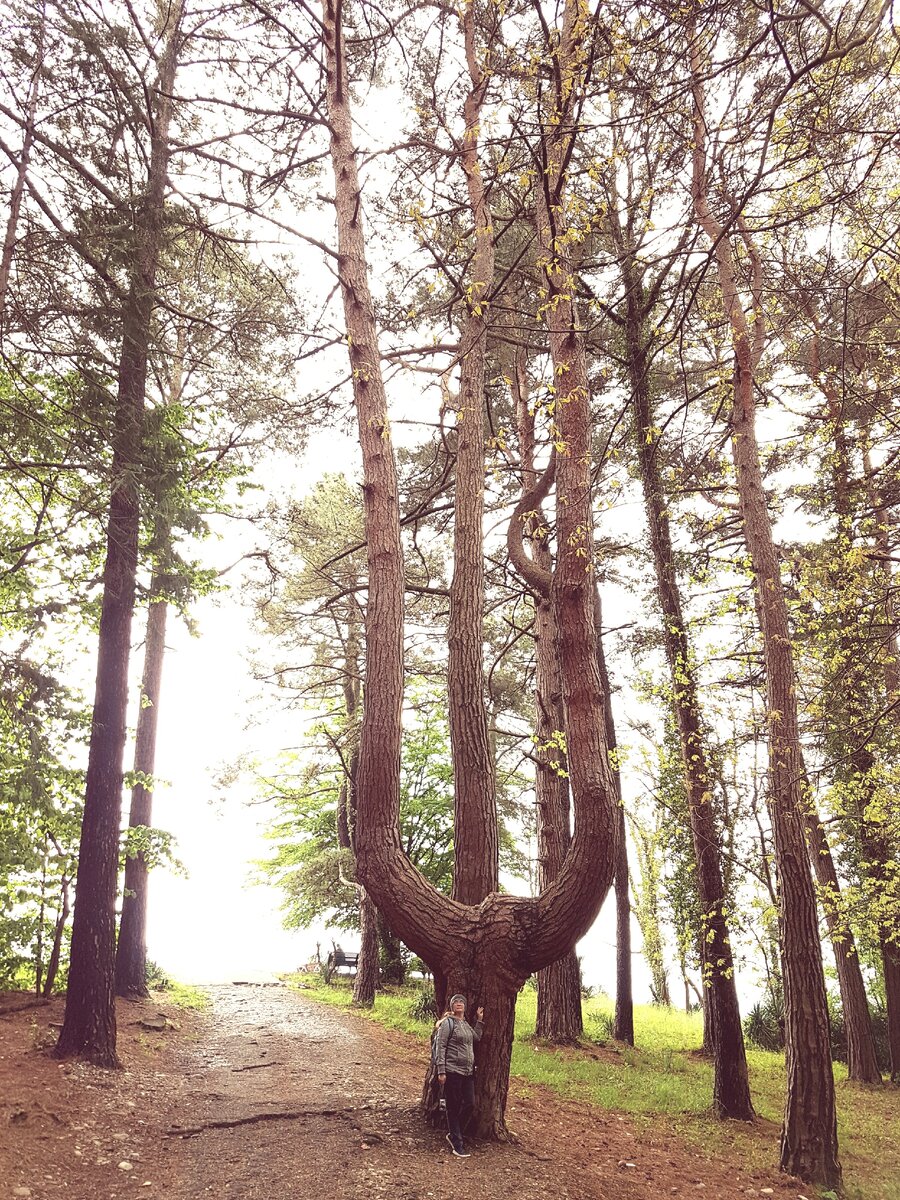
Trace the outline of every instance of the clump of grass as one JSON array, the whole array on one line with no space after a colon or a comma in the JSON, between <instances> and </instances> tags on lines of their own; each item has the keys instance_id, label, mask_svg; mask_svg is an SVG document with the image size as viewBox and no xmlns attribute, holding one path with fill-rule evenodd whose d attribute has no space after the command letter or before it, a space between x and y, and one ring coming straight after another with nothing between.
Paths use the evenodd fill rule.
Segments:
<instances>
[{"instance_id":1,"label":"clump of grass","mask_svg":"<svg viewBox=\"0 0 900 1200\"><path fill-rule=\"evenodd\" d=\"M209 996L206 990L200 987L180 983L176 981L169 981L166 991L166 996L172 1003L181 1008L200 1011L209 1007Z\"/></svg>"}]
</instances>

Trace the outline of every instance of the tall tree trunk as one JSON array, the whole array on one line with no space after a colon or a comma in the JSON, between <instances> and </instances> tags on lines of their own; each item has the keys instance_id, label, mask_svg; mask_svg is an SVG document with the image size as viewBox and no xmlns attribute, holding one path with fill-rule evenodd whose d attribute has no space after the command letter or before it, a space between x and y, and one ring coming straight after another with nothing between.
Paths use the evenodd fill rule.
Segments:
<instances>
[{"instance_id":1,"label":"tall tree trunk","mask_svg":"<svg viewBox=\"0 0 900 1200\"><path fill-rule=\"evenodd\" d=\"M49 997L52 993L56 980L60 964L64 932L70 911L69 890L69 879L64 875L61 881L60 907L54 931L54 938L48 963L42 991L43 997Z\"/></svg>"},{"instance_id":2,"label":"tall tree trunk","mask_svg":"<svg viewBox=\"0 0 900 1200\"><path fill-rule=\"evenodd\" d=\"M834 953L846 1033L848 1078L855 1081L870 1084L882 1083L867 996L853 934L846 922L840 916L840 885L830 848L817 813L808 813L806 824L809 850L819 887L819 895Z\"/></svg>"},{"instance_id":3,"label":"tall tree trunk","mask_svg":"<svg viewBox=\"0 0 900 1200\"><path fill-rule=\"evenodd\" d=\"M454 853L453 898L465 904L477 904L499 888L499 842L492 749L488 731L483 664L484 582L483 531L485 470L484 408L484 366L491 284L494 276L494 230L479 163L479 133L482 105L488 80L481 68L476 44L475 5L467 4L460 11L470 87L464 103L465 128L461 153L475 240L460 349L460 392L457 412L454 529L454 565L450 591L448 686L448 711L454 779Z\"/></svg>"},{"instance_id":4,"label":"tall tree trunk","mask_svg":"<svg viewBox=\"0 0 900 1200\"><path fill-rule=\"evenodd\" d=\"M737 217L753 269L754 331L750 330L738 290L728 231L712 216L707 197L706 123L704 111L703 62L697 33L691 22L689 28L694 117L692 195L695 217L712 244L725 318L730 326L735 359L731 420L731 442L744 535L752 565L761 618L765 660L769 734L769 807L775 843L785 998L787 1089L781 1144L781 1167L807 1181L831 1188L841 1186L836 1113L827 1006L815 896L804 833L806 802L804 792L793 656L787 607L763 482L755 428L754 371L765 345L761 265L747 229Z\"/></svg>"},{"instance_id":5,"label":"tall tree trunk","mask_svg":"<svg viewBox=\"0 0 900 1200\"><path fill-rule=\"evenodd\" d=\"M565 758L562 739L561 683L553 616L549 598L552 573L552 557L546 535L546 525L537 490L545 495L551 477L539 478L535 463L534 415L529 403L526 352L521 346L516 350L514 370L514 397L520 449L523 494L509 525L507 541L512 561L526 572L535 601L536 709L535 736L537 748L535 788L537 817L538 885L541 890L557 878L571 840L569 791L563 767ZM576 1044L583 1033L580 965L574 946L566 955L537 973L536 1037L560 1044ZM532 559L526 557L523 542L525 519L536 534L531 538Z\"/></svg>"},{"instance_id":6,"label":"tall tree trunk","mask_svg":"<svg viewBox=\"0 0 900 1200\"><path fill-rule=\"evenodd\" d=\"M619 844L614 885L616 910L616 992L614 1022L614 1038L631 1046L635 1045L633 1002L630 880L624 807L619 804Z\"/></svg>"},{"instance_id":7,"label":"tall tree trunk","mask_svg":"<svg viewBox=\"0 0 900 1200\"><path fill-rule=\"evenodd\" d=\"M602 606L599 588L594 589L594 604L597 639L596 655L601 685L605 698L604 724L611 763L619 829L619 842L614 885L616 910L616 991L614 1015L614 1038L629 1045L634 1045L634 1030L632 976L631 913L629 871L625 816L617 749L617 738L612 706L611 691L602 634Z\"/></svg>"},{"instance_id":8,"label":"tall tree trunk","mask_svg":"<svg viewBox=\"0 0 900 1200\"><path fill-rule=\"evenodd\" d=\"M656 580L663 643L668 666L671 701L679 737L702 920L701 949L704 988L709 992L709 1003L704 1005L704 1045L711 1044L714 1060L713 1107L717 1117L750 1120L754 1115L750 1092L722 870L722 846L712 804L712 778L687 628L684 620L658 454L659 437L655 432L645 325L647 315L644 295L631 247L624 244L624 234L619 229L621 274L625 290L625 325L626 357L635 420L634 432Z\"/></svg>"},{"instance_id":9,"label":"tall tree trunk","mask_svg":"<svg viewBox=\"0 0 900 1200\"><path fill-rule=\"evenodd\" d=\"M136 216L133 274L123 313L122 351L119 364L110 503L99 634L97 670L76 891L67 1000L63 1028L55 1051L58 1057L77 1056L101 1066L118 1067L114 994L115 948L115 912L130 649L139 531L138 478L151 323L162 237L162 222L169 151L169 132L182 10L181 0L168 9L157 83L153 91L150 163L146 195Z\"/></svg>"},{"instance_id":10,"label":"tall tree trunk","mask_svg":"<svg viewBox=\"0 0 900 1200\"><path fill-rule=\"evenodd\" d=\"M863 468L868 501L875 518L875 543L883 581L884 647L881 657L885 691L885 706L896 728L900 729L900 646L895 598L897 589L892 567L894 559L891 536L893 517L886 505L876 481L866 437L863 442ZM890 1077L892 1082L900 1084L900 947L895 929L886 924L880 931L879 936L887 1014ZM875 863L879 878L884 881L889 877L891 861L896 859L897 847L892 854L891 848L875 829L868 827L870 842L866 855Z\"/></svg>"},{"instance_id":11,"label":"tall tree trunk","mask_svg":"<svg viewBox=\"0 0 900 1200\"><path fill-rule=\"evenodd\" d=\"M362 1007L373 1007L379 977L378 955L377 910L374 903L364 888L359 887L360 934L361 939L359 956L352 997L353 1004Z\"/></svg>"},{"instance_id":12,"label":"tall tree trunk","mask_svg":"<svg viewBox=\"0 0 900 1200\"><path fill-rule=\"evenodd\" d=\"M854 1081L872 1084L881 1082L870 1012L853 932L841 914L841 888L830 847L817 813L811 809L807 815L808 844L828 932L834 951L846 1031L848 1077ZM842 405L832 379L822 368L818 327L810 338L810 370L825 397L833 438L833 453L829 455L837 529L837 560L831 573L833 587L838 594L846 581L842 563L844 551L850 549L854 539L851 458ZM858 686L856 624L840 606L838 639L844 685L842 689L845 703L837 719L842 726L849 726L852 741L849 756L859 784L864 790L873 764L866 747L857 743L867 718ZM865 805L859 806L856 786L852 789L860 831L859 840L865 841Z\"/></svg>"},{"instance_id":13,"label":"tall tree trunk","mask_svg":"<svg viewBox=\"0 0 900 1200\"><path fill-rule=\"evenodd\" d=\"M152 827L153 789L142 780L154 777L156 740L163 668L168 604L161 596L163 587L163 577L155 571L151 584L145 638L145 654L136 734L134 768L137 778L131 794L129 829ZM146 925L148 870L145 854L139 852L126 858L123 899L115 961L115 990L118 997L141 997L149 995L146 979Z\"/></svg>"},{"instance_id":14,"label":"tall tree trunk","mask_svg":"<svg viewBox=\"0 0 900 1200\"><path fill-rule=\"evenodd\" d=\"M450 988L485 1008L485 1031L479 1046L473 1134L503 1139L516 992L528 976L568 951L590 926L613 878L617 828L602 725L602 699L593 656L595 634L583 545L591 541L589 413L586 394L561 407L560 436L571 450L560 470L558 486L562 498L558 553L551 591L558 637L576 831L558 879L535 899L491 892L476 906L440 895L410 864L402 848L399 829L400 752L403 685L404 585L396 470L368 276L342 32L336 0L323 0L323 34L338 238L338 265L363 463L368 575L366 622L366 682L358 776L357 866L359 877L402 940L431 966L440 1004Z\"/></svg>"}]
</instances>

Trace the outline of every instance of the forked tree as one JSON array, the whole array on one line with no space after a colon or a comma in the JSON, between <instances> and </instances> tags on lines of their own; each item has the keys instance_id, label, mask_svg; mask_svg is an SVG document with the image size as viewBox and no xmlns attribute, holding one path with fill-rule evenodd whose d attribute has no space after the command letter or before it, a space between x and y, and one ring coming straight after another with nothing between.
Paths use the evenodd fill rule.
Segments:
<instances>
[{"instance_id":1,"label":"forked tree","mask_svg":"<svg viewBox=\"0 0 900 1200\"><path fill-rule=\"evenodd\" d=\"M433 968L440 992L459 991L485 1010L485 1033L480 1046L473 1133L481 1136L506 1137L504 1118L517 991L530 974L565 954L591 924L612 880L616 862L618 821L607 756L601 687L596 663L593 595L589 396L573 377L560 375L559 441L563 448L557 467L557 548L551 587L551 604L556 628L574 817L574 833L559 876L535 899L499 894L494 883L496 833L457 849L456 870L471 883L465 899L443 897L409 864L399 838L400 720L404 683L404 576L397 474L368 273L340 4L323 0L323 34L338 240L339 272L363 465L368 574L365 689L357 788L357 868L362 881L401 938ZM456 833L484 827L483 778L471 794L457 786ZM565 330L558 321L550 334L558 353L585 356L573 320ZM570 21L570 43L584 37L584 26Z\"/></svg>"}]
</instances>

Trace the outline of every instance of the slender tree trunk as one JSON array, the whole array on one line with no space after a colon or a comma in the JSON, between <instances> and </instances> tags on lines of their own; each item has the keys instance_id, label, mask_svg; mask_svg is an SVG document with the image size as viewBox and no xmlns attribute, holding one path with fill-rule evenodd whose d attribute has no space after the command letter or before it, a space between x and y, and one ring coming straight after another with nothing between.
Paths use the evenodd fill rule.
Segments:
<instances>
[{"instance_id":1,"label":"slender tree trunk","mask_svg":"<svg viewBox=\"0 0 900 1200\"><path fill-rule=\"evenodd\" d=\"M169 132L182 7L179 1L169 9L158 80L155 90L150 163L146 196L136 220L133 275L123 314L122 348L119 367L107 542L100 621L97 672L78 869L66 1011L56 1053L58 1057L77 1056L101 1066L118 1067L114 994L115 950L115 908L118 873L119 833L131 634L139 532L138 478L151 323L162 237L162 221L169 150Z\"/></svg>"},{"instance_id":2,"label":"slender tree trunk","mask_svg":"<svg viewBox=\"0 0 900 1200\"><path fill-rule=\"evenodd\" d=\"M834 950L846 1032L848 1077L852 1080L870 1084L880 1083L881 1079L869 1006L853 933L847 922L841 918L841 888L830 847L817 813L810 808L806 818L809 849L829 936ZM835 511L837 518L837 561L832 572L832 586L838 594L845 583L842 565L845 551L850 551L854 538L850 453L842 406L833 382L821 368L819 333L817 329L810 340L810 370L825 396L833 437L833 453L830 457ZM866 722L858 684L856 622L850 620L841 606L838 636L844 680L844 705L838 721L850 727L852 742L857 743ZM850 761L856 772L858 785L865 789L873 763L865 746L854 744L850 750ZM864 803L857 811L861 840L865 841Z\"/></svg>"},{"instance_id":3,"label":"slender tree trunk","mask_svg":"<svg viewBox=\"0 0 900 1200\"><path fill-rule=\"evenodd\" d=\"M531 586L535 600L536 710L535 736L537 747L535 788L537 816L538 884L541 891L558 876L570 843L570 798L564 770L565 755L560 737L563 727L560 672L552 610L549 600L552 558L545 533L546 525L539 501L532 510L534 490L540 480L535 465L534 415L530 407L525 348L518 348L515 358L514 377L515 406L520 448L523 496L512 519L508 535L514 561L521 563L526 558L522 542L524 530L518 508L528 505L529 521L536 534L532 537ZM560 1044L576 1044L583 1033L580 966L575 948L537 973L536 1037Z\"/></svg>"},{"instance_id":4,"label":"slender tree trunk","mask_svg":"<svg viewBox=\"0 0 900 1200\"><path fill-rule=\"evenodd\" d=\"M830 848L817 814L809 813L806 823L809 851L819 887L819 895L834 953L847 1039L848 1078L857 1082L879 1085L881 1077L867 996L853 934L846 922L840 918L840 885Z\"/></svg>"},{"instance_id":5,"label":"slender tree trunk","mask_svg":"<svg viewBox=\"0 0 900 1200\"><path fill-rule=\"evenodd\" d=\"M622 796L621 777L617 759L617 738L611 698L611 689L602 635L602 607L599 589L594 587L594 605L597 640L596 656L602 689L605 697L604 725L611 761L613 783L618 816L619 840L615 879L616 927L616 992L614 1016L614 1038L629 1045L634 1045L634 1029L632 979L631 912L628 855L624 805Z\"/></svg>"},{"instance_id":6,"label":"slender tree trunk","mask_svg":"<svg viewBox=\"0 0 900 1200\"><path fill-rule=\"evenodd\" d=\"M145 656L136 736L134 770L138 778L132 790L129 823L130 828L151 828L153 791L143 780L154 775L156 742L168 606L165 600L152 598L160 596L162 581L158 574L151 582L145 641ZM126 858L123 902L116 953L115 974L116 996L143 997L149 994L146 979L146 925L148 870L145 855L140 852Z\"/></svg>"},{"instance_id":7,"label":"slender tree trunk","mask_svg":"<svg viewBox=\"0 0 900 1200\"><path fill-rule=\"evenodd\" d=\"M892 565L894 558L891 537L893 518L884 501L876 482L868 446L868 437L863 440L863 466L867 497L875 519L875 543L883 581L884 645L882 656L886 710L891 714L894 726L900 730L900 644L895 600L896 586ZM896 930L887 925L878 932L886 999L889 1052L889 1074L892 1082L900 1084L900 947L896 939ZM890 863L894 857L885 841L868 822L861 826L870 838L866 856L875 863L879 879L884 881L890 876Z\"/></svg>"},{"instance_id":8,"label":"slender tree trunk","mask_svg":"<svg viewBox=\"0 0 900 1200\"><path fill-rule=\"evenodd\" d=\"M69 891L69 879L63 875L61 883L60 907L54 933L54 938L43 986L42 994L45 998L50 996L55 985L61 957L63 937L70 910Z\"/></svg>"},{"instance_id":9,"label":"slender tree trunk","mask_svg":"<svg viewBox=\"0 0 900 1200\"><path fill-rule=\"evenodd\" d=\"M694 113L692 200L697 221L711 241L725 316L730 325L735 356L731 440L741 516L760 609L765 658L769 735L769 807L775 843L785 996L787 1089L781 1144L781 1167L807 1181L831 1188L841 1186L836 1113L827 1006L815 896L805 840L805 804L793 657L787 608L763 482L755 428L754 373L764 345L761 265L749 234L738 217L753 272L754 332L749 328L738 290L728 234L712 215L707 198L706 126L702 80L703 64L696 29L689 27Z\"/></svg>"},{"instance_id":10,"label":"slender tree trunk","mask_svg":"<svg viewBox=\"0 0 900 1200\"><path fill-rule=\"evenodd\" d=\"M652 550L672 702L682 756L689 821L697 870L696 878L702 916L701 955L704 988L709 991L709 1003L704 1005L704 1045L711 1044L714 1060L713 1108L718 1117L751 1120L754 1116L748 1076L722 870L722 848L712 803L712 779L687 628L684 620L658 455L659 438L655 431L650 386L643 292L629 246L623 246L619 261L626 297L625 333L627 366L631 385L635 419L634 431Z\"/></svg>"},{"instance_id":11,"label":"slender tree trunk","mask_svg":"<svg viewBox=\"0 0 900 1200\"><path fill-rule=\"evenodd\" d=\"M477 904L499 888L499 845L493 757L488 730L483 664L484 626L484 565L483 532L485 466L484 413L484 368L490 289L494 274L494 237L490 210L483 183L479 158L479 127L487 79L480 66L476 43L475 6L469 3L460 10L470 86L464 105L465 128L461 156L474 230L475 246L467 292L467 309L460 347L461 380L456 429L456 465L453 573L450 590L448 685L448 711L454 779L454 855L453 898L465 904Z\"/></svg>"},{"instance_id":12,"label":"slender tree trunk","mask_svg":"<svg viewBox=\"0 0 900 1200\"><path fill-rule=\"evenodd\" d=\"M359 887L360 934L361 939L357 970L353 991L353 1004L362 1007L373 1007L379 977L378 957L377 910L374 903L364 888Z\"/></svg>"},{"instance_id":13,"label":"slender tree trunk","mask_svg":"<svg viewBox=\"0 0 900 1200\"><path fill-rule=\"evenodd\" d=\"M614 1021L614 1035L616 1039L629 1045L635 1045L633 1005L630 882L624 807L619 805L619 843L615 879L616 927L616 995Z\"/></svg>"}]
</instances>

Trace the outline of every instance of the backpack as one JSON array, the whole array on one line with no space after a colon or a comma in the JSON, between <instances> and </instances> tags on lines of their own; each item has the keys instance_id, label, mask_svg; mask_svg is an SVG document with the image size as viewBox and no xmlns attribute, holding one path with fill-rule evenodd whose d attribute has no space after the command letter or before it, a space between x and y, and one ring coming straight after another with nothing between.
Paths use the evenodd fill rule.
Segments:
<instances>
[{"instance_id":1,"label":"backpack","mask_svg":"<svg viewBox=\"0 0 900 1200\"><path fill-rule=\"evenodd\" d=\"M447 1041L448 1049L455 1030L455 1026L450 1016L444 1016L436 1024L431 1034L431 1059L432 1065L436 1070L437 1066L437 1048L438 1032L445 1021L451 1021L450 1030Z\"/></svg>"}]
</instances>

